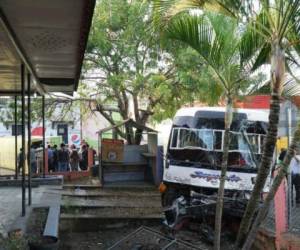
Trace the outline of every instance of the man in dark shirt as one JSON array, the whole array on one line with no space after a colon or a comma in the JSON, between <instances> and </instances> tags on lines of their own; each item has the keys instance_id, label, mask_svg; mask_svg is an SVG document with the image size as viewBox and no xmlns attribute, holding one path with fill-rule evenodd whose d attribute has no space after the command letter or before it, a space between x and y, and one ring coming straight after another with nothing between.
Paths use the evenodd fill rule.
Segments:
<instances>
[{"instance_id":1,"label":"man in dark shirt","mask_svg":"<svg viewBox=\"0 0 300 250\"><path fill-rule=\"evenodd\" d=\"M65 148L65 144L63 143L61 143L61 147L59 151L58 152L58 171L60 172L64 172L68 170L69 160L69 153L67 149Z\"/></svg>"},{"instance_id":2,"label":"man in dark shirt","mask_svg":"<svg viewBox=\"0 0 300 250\"><path fill-rule=\"evenodd\" d=\"M57 146L56 143L53 147L53 165L54 171L58 171L58 153Z\"/></svg>"},{"instance_id":3,"label":"man in dark shirt","mask_svg":"<svg viewBox=\"0 0 300 250\"><path fill-rule=\"evenodd\" d=\"M82 146L81 159L80 166L81 170L87 170L88 166L88 150L86 145L84 145Z\"/></svg>"}]
</instances>

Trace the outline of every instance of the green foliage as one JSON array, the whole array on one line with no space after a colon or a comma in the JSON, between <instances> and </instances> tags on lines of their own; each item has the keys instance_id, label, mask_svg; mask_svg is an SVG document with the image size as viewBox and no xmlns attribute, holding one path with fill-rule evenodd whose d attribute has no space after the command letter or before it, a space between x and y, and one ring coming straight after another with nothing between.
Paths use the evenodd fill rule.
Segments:
<instances>
[{"instance_id":1,"label":"green foliage","mask_svg":"<svg viewBox=\"0 0 300 250\"><path fill-rule=\"evenodd\" d=\"M74 103L69 100L63 100L65 99L47 97L45 100L45 120L63 120L67 117L73 120L77 116L73 114L77 108L79 104L78 102ZM15 123L15 100L7 98L5 106L0 110L0 121L4 126L9 127L10 125ZM42 121L42 98L38 97L39 98L31 98L31 110L30 114L32 123L36 122L41 123ZM22 114L21 112L22 108L20 97L18 97L17 102L17 124L21 124ZM27 126L28 113L27 110L27 98L25 101L25 122Z\"/></svg>"},{"instance_id":2,"label":"green foliage","mask_svg":"<svg viewBox=\"0 0 300 250\"><path fill-rule=\"evenodd\" d=\"M262 81L261 77L253 77L246 65L242 63L240 54L241 48L241 36L243 35L239 29L240 28L236 20L222 15L212 14L193 15L184 13L170 20L168 24L165 28L165 33L168 38L177 40L188 45L196 51L198 56L202 61L205 66L202 69L200 80L200 84L204 89L207 88L208 93L217 91L219 97L221 92L222 94L234 98L246 92L249 86L258 84Z\"/></svg>"},{"instance_id":3,"label":"green foliage","mask_svg":"<svg viewBox=\"0 0 300 250\"><path fill-rule=\"evenodd\" d=\"M203 96L198 94L207 92L207 87L203 88L200 82L202 64L194 51L184 45L173 42L169 42L162 47L161 38L152 28L151 20L152 14L148 1L135 0L131 1L119 0L114 1L104 0L98 2L96 7L93 24L90 35L84 68L87 80L92 73L100 76L91 84L83 83L84 87L80 90L83 97L96 96L97 101L96 110L103 114L113 125L115 121L111 113L118 112L124 120L130 117L130 104L132 101L135 111L132 115L139 123L145 124L148 120L157 121L172 117L177 109L185 103L191 103L196 99ZM107 111L107 106L114 106L120 111ZM211 101L205 93L202 101ZM216 86L217 96L219 91Z\"/></svg>"},{"instance_id":4,"label":"green foliage","mask_svg":"<svg viewBox=\"0 0 300 250\"><path fill-rule=\"evenodd\" d=\"M5 238L0 235L0 249L11 250L17 250L21 249L25 250L28 249L28 245L27 240L25 237L17 235L13 235L7 238Z\"/></svg>"},{"instance_id":5,"label":"green foliage","mask_svg":"<svg viewBox=\"0 0 300 250\"><path fill-rule=\"evenodd\" d=\"M6 101L6 107L0 110L0 121L3 125L7 127L10 125L15 123L15 100L13 99L5 99ZM32 122L38 121L41 117L42 109L41 99L32 99L31 102L31 118ZM22 113L21 114L22 105L19 97L17 100L17 123L21 125ZM27 104L25 101L25 123L27 120L28 115L27 108ZM48 113L46 110L46 114L50 115L48 109Z\"/></svg>"}]
</instances>

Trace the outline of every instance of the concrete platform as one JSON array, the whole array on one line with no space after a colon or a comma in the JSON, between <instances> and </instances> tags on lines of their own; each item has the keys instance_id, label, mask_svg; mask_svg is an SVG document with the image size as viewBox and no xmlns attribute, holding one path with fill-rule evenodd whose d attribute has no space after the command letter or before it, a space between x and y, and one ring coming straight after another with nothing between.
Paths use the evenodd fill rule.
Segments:
<instances>
[{"instance_id":1,"label":"concrete platform","mask_svg":"<svg viewBox=\"0 0 300 250\"><path fill-rule=\"evenodd\" d=\"M59 175L54 175L56 176L45 176L45 178L41 177L32 178L31 181L33 187L36 187L40 185L53 185L57 186L59 185L63 185L63 180L64 182L63 176ZM4 177L0 178L0 187L20 187L22 184L22 179L19 177L18 179L8 178L2 178ZM28 185L28 181L27 176L25 180L26 184L27 185Z\"/></svg>"},{"instance_id":2,"label":"concrete platform","mask_svg":"<svg viewBox=\"0 0 300 250\"><path fill-rule=\"evenodd\" d=\"M21 187L0 187L0 234L5 236L11 231L20 230L24 232L25 230L27 220L32 208L35 207L48 207L55 204L60 204L61 200L61 195L58 193L46 193L53 188L58 189L62 186L50 186L44 185L32 189L32 205L30 208L28 205L28 191L26 188L26 216L24 217L21 216L21 208L22 202Z\"/></svg>"}]
</instances>

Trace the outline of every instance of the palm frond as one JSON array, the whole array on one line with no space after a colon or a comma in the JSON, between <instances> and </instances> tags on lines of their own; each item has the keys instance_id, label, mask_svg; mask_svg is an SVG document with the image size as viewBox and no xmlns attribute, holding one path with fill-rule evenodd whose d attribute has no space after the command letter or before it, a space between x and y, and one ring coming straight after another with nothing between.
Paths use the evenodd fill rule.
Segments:
<instances>
[{"instance_id":1,"label":"palm frond","mask_svg":"<svg viewBox=\"0 0 300 250\"><path fill-rule=\"evenodd\" d=\"M229 41L225 39L225 34L233 39L233 34L231 37L224 29L222 34L221 30L215 29L222 20L216 17L212 23L213 17L207 18L207 16L201 16L185 15L170 22L166 31L166 34L169 38L180 41L188 45L197 51L203 59L215 72L218 76L226 89L228 86L226 80L220 73L220 66L224 67L224 65L229 64L228 60L231 59L232 55L230 55ZM234 43L230 43L232 45Z\"/></svg>"},{"instance_id":2,"label":"palm frond","mask_svg":"<svg viewBox=\"0 0 300 250\"><path fill-rule=\"evenodd\" d=\"M282 95L283 97L300 96L300 79L298 75L296 78L288 74L287 74L285 78L285 80L283 84L283 88ZM269 79L262 84L255 87L248 93L249 95L262 94L268 94L268 96L271 92L271 86L270 88L271 83Z\"/></svg>"},{"instance_id":3,"label":"palm frond","mask_svg":"<svg viewBox=\"0 0 300 250\"><path fill-rule=\"evenodd\" d=\"M300 96L300 83L299 79L295 79L294 77L290 77L284 82L283 89L283 96L287 97L294 96Z\"/></svg>"},{"instance_id":4,"label":"palm frond","mask_svg":"<svg viewBox=\"0 0 300 250\"><path fill-rule=\"evenodd\" d=\"M278 15L282 16L282 20L279 28L278 35L280 41L285 37L287 36L287 32L289 31L289 27L293 24L293 20L295 19L295 16L299 15L300 7L300 0L290 1L282 0L278 1L284 6L282 8L278 10Z\"/></svg>"},{"instance_id":5,"label":"palm frond","mask_svg":"<svg viewBox=\"0 0 300 250\"><path fill-rule=\"evenodd\" d=\"M268 40L271 35L269 32L270 25L265 11L263 11L247 25L243 33L240 46L241 64L243 64L254 58L258 58L260 62L264 63L263 56L265 53L269 46L267 44ZM259 63L257 61L256 68L257 68Z\"/></svg>"},{"instance_id":6,"label":"palm frond","mask_svg":"<svg viewBox=\"0 0 300 250\"><path fill-rule=\"evenodd\" d=\"M243 1L237 0L152 0L153 8L153 22L156 28L160 28L160 29L170 21L170 19L179 14L184 12L188 12L194 9L197 10L201 10L208 11L221 14L228 16L237 18L241 14L246 16L247 11L252 4L252 0L247 0Z\"/></svg>"}]
</instances>

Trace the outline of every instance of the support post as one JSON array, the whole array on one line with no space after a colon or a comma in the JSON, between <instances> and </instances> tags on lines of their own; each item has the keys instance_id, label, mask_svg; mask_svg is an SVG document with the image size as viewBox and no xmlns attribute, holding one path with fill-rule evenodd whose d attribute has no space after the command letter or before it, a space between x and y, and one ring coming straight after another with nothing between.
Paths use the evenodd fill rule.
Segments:
<instances>
[{"instance_id":1,"label":"support post","mask_svg":"<svg viewBox=\"0 0 300 250\"><path fill-rule=\"evenodd\" d=\"M91 168L94 164L94 150L91 148L89 148L88 151L88 170L92 169Z\"/></svg>"},{"instance_id":2,"label":"support post","mask_svg":"<svg viewBox=\"0 0 300 250\"><path fill-rule=\"evenodd\" d=\"M45 163L46 165L45 148L46 144L45 139L45 97L43 94L42 99L42 121L43 137L43 178L45 178L45 170L46 172Z\"/></svg>"},{"instance_id":3,"label":"support post","mask_svg":"<svg viewBox=\"0 0 300 250\"><path fill-rule=\"evenodd\" d=\"M31 76L28 72L27 77L27 89L28 93L27 98L27 110L28 116L27 121L28 131L28 145L27 143L28 153L27 159L28 167L28 205L30 206L32 202L32 198L31 179Z\"/></svg>"},{"instance_id":4,"label":"support post","mask_svg":"<svg viewBox=\"0 0 300 250\"><path fill-rule=\"evenodd\" d=\"M15 98L14 101L15 101L14 114L15 131L15 179L18 179L18 148L17 144L18 144L17 140L18 138L17 121L17 96L13 97Z\"/></svg>"},{"instance_id":5,"label":"support post","mask_svg":"<svg viewBox=\"0 0 300 250\"><path fill-rule=\"evenodd\" d=\"M103 133L99 132L98 137L98 157L99 167L98 171L100 184L102 187L104 183L104 180L102 170L102 134Z\"/></svg>"},{"instance_id":6,"label":"support post","mask_svg":"<svg viewBox=\"0 0 300 250\"><path fill-rule=\"evenodd\" d=\"M292 214L292 210L293 192L293 187L292 182L291 171L288 171L287 180L287 198L288 204L287 208L288 222L288 228L289 228L292 222L291 223ZM286 110L287 116L287 126L288 144L287 146L289 147L291 143L292 129L292 103L290 99L289 104L289 105Z\"/></svg>"},{"instance_id":7,"label":"support post","mask_svg":"<svg viewBox=\"0 0 300 250\"><path fill-rule=\"evenodd\" d=\"M21 100L22 106L21 110L22 116L21 114L22 120L22 143L21 150L22 148L21 156L22 176L22 216L25 216L26 212L26 203L25 205L26 195L25 176L25 155L26 157L25 150L25 69L24 64L21 64Z\"/></svg>"}]
</instances>

